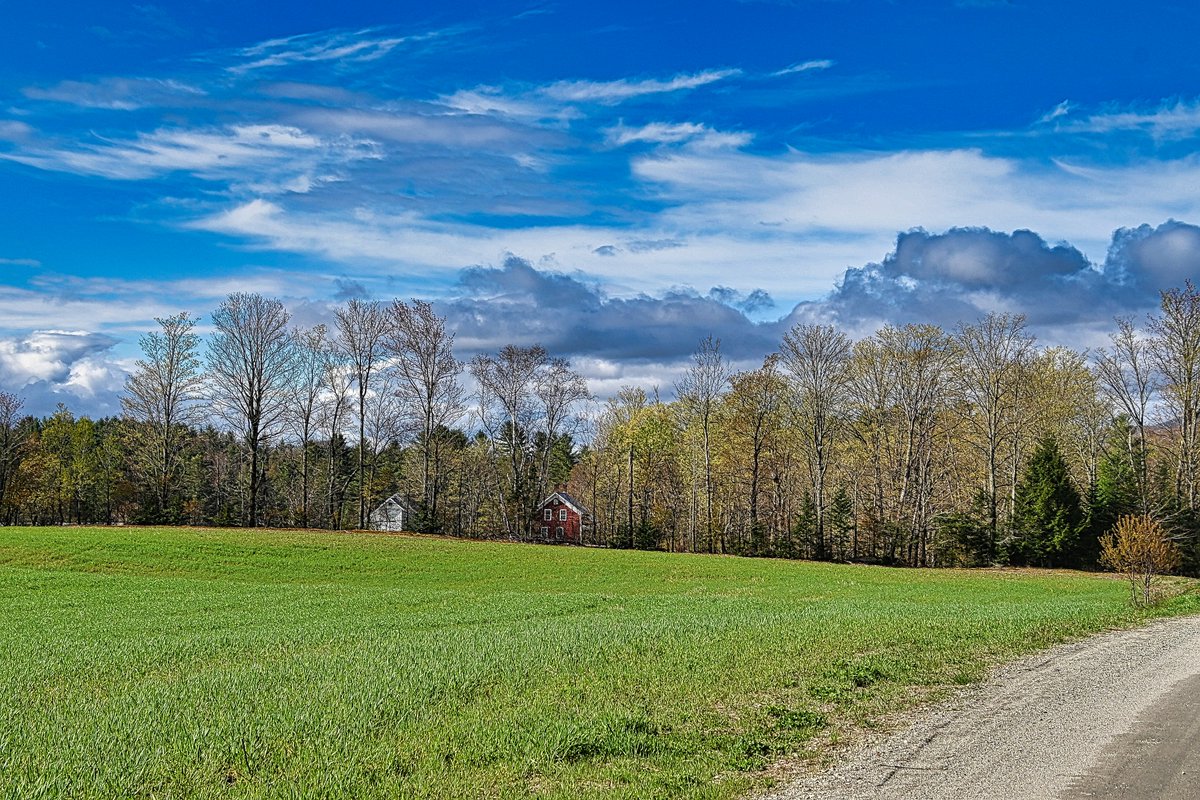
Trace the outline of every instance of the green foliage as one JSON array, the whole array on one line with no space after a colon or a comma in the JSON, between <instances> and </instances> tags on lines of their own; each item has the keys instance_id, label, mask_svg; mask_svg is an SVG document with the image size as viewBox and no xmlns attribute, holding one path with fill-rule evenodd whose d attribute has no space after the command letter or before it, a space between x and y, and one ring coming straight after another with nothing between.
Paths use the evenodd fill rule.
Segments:
<instances>
[{"instance_id":1,"label":"green foliage","mask_svg":"<svg viewBox=\"0 0 1200 800\"><path fill-rule=\"evenodd\" d=\"M813 746L812 737L902 710L932 691L978 677L995 660L1137 618L1118 582L1088 576L913 570L417 538L261 530L1 528L0 547L0 793L10 797L333 798L432 797L733 798L767 782L756 770ZM1196 610L1195 598L1176 598L1154 613Z\"/></svg>"},{"instance_id":2,"label":"green foliage","mask_svg":"<svg viewBox=\"0 0 1200 800\"><path fill-rule=\"evenodd\" d=\"M843 486L839 486L833 498L828 517L830 536L829 549L831 557L837 560L844 560L853 556L851 543L855 525L853 499Z\"/></svg>"},{"instance_id":3,"label":"green foliage","mask_svg":"<svg viewBox=\"0 0 1200 800\"><path fill-rule=\"evenodd\" d=\"M990 534L988 523L988 499L985 491L981 490L976 493L971 507L968 511L942 514L936 522L939 537L943 543L943 561L938 566L974 567L987 566L989 562Z\"/></svg>"},{"instance_id":4,"label":"green foliage","mask_svg":"<svg viewBox=\"0 0 1200 800\"><path fill-rule=\"evenodd\" d=\"M637 549L642 550L655 550L660 549L660 544L661 536L659 531L649 520L643 519L636 523L634 528L632 546Z\"/></svg>"},{"instance_id":5,"label":"green foliage","mask_svg":"<svg viewBox=\"0 0 1200 800\"><path fill-rule=\"evenodd\" d=\"M1039 444L1027 466L1016 493L1011 534L1004 550L1012 563L1045 566L1070 566L1077 563L1080 531L1084 521L1082 506L1078 492L1071 481L1068 466L1054 437L1046 437Z\"/></svg>"},{"instance_id":6,"label":"green foliage","mask_svg":"<svg viewBox=\"0 0 1200 800\"><path fill-rule=\"evenodd\" d=\"M1127 418L1121 417L1116 420L1104 453L1098 461L1095 486L1091 490L1088 518L1089 529L1097 536L1109 530L1121 516L1139 511L1139 476L1144 466L1144 455L1139 448L1133 446L1131 428Z\"/></svg>"}]
</instances>

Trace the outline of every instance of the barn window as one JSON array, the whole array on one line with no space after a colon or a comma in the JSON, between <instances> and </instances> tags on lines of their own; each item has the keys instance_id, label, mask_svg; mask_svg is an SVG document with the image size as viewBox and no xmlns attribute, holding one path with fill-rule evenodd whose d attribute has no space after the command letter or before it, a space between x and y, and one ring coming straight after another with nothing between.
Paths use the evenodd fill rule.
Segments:
<instances>
[{"instance_id":1,"label":"barn window","mask_svg":"<svg viewBox=\"0 0 1200 800\"><path fill-rule=\"evenodd\" d=\"M544 520L549 521L553 519L553 510L548 508L544 510Z\"/></svg>"},{"instance_id":2,"label":"barn window","mask_svg":"<svg viewBox=\"0 0 1200 800\"><path fill-rule=\"evenodd\" d=\"M543 537L548 537L549 533L549 529L548 526L541 526L540 532Z\"/></svg>"},{"instance_id":3,"label":"barn window","mask_svg":"<svg viewBox=\"0 0 1200 800\"><path fill-rule=\"evenodd\" d=\"M563 538L564 533L564 529L561 525L556 528L556 537L560 539Z\"/></svg>"},{"instance_id":4,"label":"barn window","mask_svg":"<svg viewBox=\"0 0 1200 800\"><path fill-rule=\"evenodd\" d=\"M568 513L566 508L559 509L559 521L566 521L568 517Z\"/></svg>"}]
</instances>

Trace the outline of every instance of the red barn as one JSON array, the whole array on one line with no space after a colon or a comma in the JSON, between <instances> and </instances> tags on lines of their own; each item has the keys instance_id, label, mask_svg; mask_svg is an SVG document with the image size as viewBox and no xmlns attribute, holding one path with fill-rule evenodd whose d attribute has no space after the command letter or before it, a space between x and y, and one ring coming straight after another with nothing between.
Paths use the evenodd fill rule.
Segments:
<instances>
[{"instance_id":1,"label":"red barn","mask_svg":"<svg viewBox=\"0 0 1200 800\"><path fill-rule=\"evenodd\" d=\"M579 544L583 543L586 533L590 530L592 519L590 512L580 503L567 493L565 485L561 485L539 504L532 521L531 532L535 540L553 542Z\"/></svg>"}]
</instances>

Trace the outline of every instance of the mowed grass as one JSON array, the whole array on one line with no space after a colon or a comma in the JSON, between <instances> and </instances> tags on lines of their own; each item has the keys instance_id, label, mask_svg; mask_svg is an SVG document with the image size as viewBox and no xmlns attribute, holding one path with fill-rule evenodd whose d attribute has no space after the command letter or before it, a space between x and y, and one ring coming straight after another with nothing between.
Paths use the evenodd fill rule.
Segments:
<instances>
[{"instance_id":1,"label":"mowed grass","mask_svg":"<svg viewBox=\"0 0 1200 800\"><path fill-rule=\"evenodd\" d=\"M1134 621L1125 585L1111 578L1073 573L912 570L369 535L237 530L0 528L0 796L13 798L518 797L729 798L768 784L766 767L781 759L802 757L847 731L981 676L991 663L1071 637ZM1195 595L1170 600L1157 614L1200 610Z\"/></svg>"}]
</instances>

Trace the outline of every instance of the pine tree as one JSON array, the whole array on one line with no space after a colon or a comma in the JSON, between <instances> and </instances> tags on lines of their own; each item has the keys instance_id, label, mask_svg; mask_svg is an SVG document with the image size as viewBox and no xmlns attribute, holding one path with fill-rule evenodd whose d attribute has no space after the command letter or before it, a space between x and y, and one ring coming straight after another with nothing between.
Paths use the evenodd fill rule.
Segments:
<instances>
[{"instance_id":1,"label":"pine tree","mask_svg":"<svg viewBox=\"0 0 1200 800\"><path fill-rule=\"evenodd\" d=\"M1141 467L1134 459L1139 458L1137 453L1131 454L1123 444L1127 427L1119 420L1113 434L1111 445L1097 464L1096 482L1090 493L1085 531L1081 536L1079 551L1085 565L1094 565L1099 555L1099 540L1122 516L1140 512L1138 481Z\"/></svg>"},{"instance_id":2,"label":"pine tree","mask_svg":"<svg viewBox=\"0 0 1200 800\"><path fill-rule=\"evenodd\" d=\"M1067 464L1054 437L1046 437L1039 444L1029 462L1017 491L1012 526L1012 533L1006 552L1013 563L1043 566L1079 566L1078 548L1080 532L1084 519L1080 496L1071 481Z\"/></svg>"}]
</instances>

